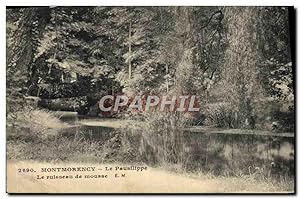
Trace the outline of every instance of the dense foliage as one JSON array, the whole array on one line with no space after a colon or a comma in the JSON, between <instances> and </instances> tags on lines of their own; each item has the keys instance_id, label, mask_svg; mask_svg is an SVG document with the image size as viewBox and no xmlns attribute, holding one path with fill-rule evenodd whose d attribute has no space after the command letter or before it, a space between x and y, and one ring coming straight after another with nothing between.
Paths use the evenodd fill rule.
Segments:
<instances>
[{"instance_id":1,"label":"dense foliage","mask_svg":"<svg viewBox=\"0 0 300 199\"><path fill-rule=\"evenodd\" d=\"M94 106L101 96L118 92L153 92L161 94L184 93L200 95L199 101L204 105L218 102L227 103L228 108L232 112L228 127L239 127L254 128L255 118L260 117L255 102L270 98L282 105L287 104L289 111L293 113L293 67L291 59L289 24L289 9L285 7L254 7L250 8L216 7L41 7L37 8L7 8L7 79L8 111L21 102L23 96L35 96L44 99L57 99L86 97L87 101L84 106Z\"/></svg>"}]
</instances>

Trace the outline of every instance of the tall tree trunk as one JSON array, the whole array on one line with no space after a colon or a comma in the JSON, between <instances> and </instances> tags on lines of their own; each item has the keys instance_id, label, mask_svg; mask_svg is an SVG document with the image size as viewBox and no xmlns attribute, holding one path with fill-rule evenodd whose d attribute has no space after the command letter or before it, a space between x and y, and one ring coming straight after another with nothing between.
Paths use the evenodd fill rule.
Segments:
<instances>
[{"instance_id":1,"label":"tall tree trunk","mask_svg":"<svg viewBox=\"0 0 300 199\"><path fill-rule=\"evenodd\" d=\"M249 127L249 122L253 120L253 102L259 87L256 76L256 68L258 59L257 36L257 8L253 7L230 7L225 10L225 17L227 24L228 31L227 36L229 42L229 46L225 53L225 62L223 67L222 76L224 83L224 98L231 104L232 108L236 113L238 117L237 123L235 127Z\"/></svg>"},{"instance_id":2,"label":"tall tree trunk","mask_svg":"<svg viewBox=\"0 0 300 199\"><path fill-rule=\"evenodd\" d=\"M18 22L18 26L16 31L14 32L9 41L7 41L7 54L6 58L7 64L7 76L10 81L9 81L7 86L8 88L13 87L18 88L22 88L22 91L24 91L24 86L25 86L29 76L29 67L31 64L33 57L33 51L31 35L32 21L36 13L36 8L24 8L26 9L21 9L22 15ZM22 81L18 80L19 76L23 76ZM18 70L19 71L18 76L14 76Z\"/></svg>"}]
</instances>

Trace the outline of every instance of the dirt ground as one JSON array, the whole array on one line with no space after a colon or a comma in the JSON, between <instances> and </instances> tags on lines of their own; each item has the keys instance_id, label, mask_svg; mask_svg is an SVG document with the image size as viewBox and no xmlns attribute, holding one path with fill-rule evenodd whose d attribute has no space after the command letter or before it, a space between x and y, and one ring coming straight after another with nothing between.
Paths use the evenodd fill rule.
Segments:
<instances>
[{"instance_id":1,"label":"dirt ground","mask_svg":"<svg viewBox=\"0 0 300 199\"><path fill-rule=\"evenodd\" d=\"M204 176L194 176L174 173L155 168L148 168L142 172L133 170L119 171L115 171L115 166L125 166L123 165L105 165L80 163L74 164L69 163L67 164L62 163L58 164L32 162L26 161L18 162L9 160L7 163L7 192L10 193L220 193L251 192L284 192L277 187L263 182L259 183L251 178L231 178L219 177L215 178ZM60 168L73 167L94 167L97 169L92 172L84 171L56 172L42 172L42 168ZM88 178L77 179L74 177L78 174L83 176L87 174L98 175L108 175L108 178ZM37 179L37 175L46 177L55 175L58 176L73 176L73 179ZM25 169L27 168L35 170L35 172L19 172L19 169ZM105 167L112 167L112 171L106 171ZM114 177L116 173L119 177ZM120 176L125 173L125 177Z\"/></svg>"}]
</instances>

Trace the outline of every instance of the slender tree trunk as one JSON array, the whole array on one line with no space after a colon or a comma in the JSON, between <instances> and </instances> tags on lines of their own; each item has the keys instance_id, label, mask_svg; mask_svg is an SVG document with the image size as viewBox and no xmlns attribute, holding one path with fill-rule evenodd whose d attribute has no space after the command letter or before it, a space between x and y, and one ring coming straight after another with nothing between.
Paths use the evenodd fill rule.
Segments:
<instances>
[{"instance_id":1,"label":"slender tree trunk","mask_svg":"<svg viewBox=\"0 0 300 199\"><path fill-rule=\"evenodd\" d=\"M175 27L176 35L178 43L177 44L180 49L180 50L176 67L176 73L175 75L177 84L176 87L177 92L180 94L188 92L191 87L191 74L193 73L192 66L193 66L192 61L192 56L191 33L191 23L190 16L189 7L179 7L175 9L175 14L176 20Z\"/></svg>"},{"instance_id":2,"label":"slender tree trunk","mask_svg":"<svg viewBox=\"0 0 300 199\"><path fill-rule=\"evenodd\" d=\"M129 74L128 77L130 81L132 75L131 60L131 33L132 35L131 31L132 33L131 27L132 25L130 21L129 28L129 39L128 43L129 49L129 58L128 62L129 66L128 71L130 72L128 72Z\"/></svg>"}]
</instances>

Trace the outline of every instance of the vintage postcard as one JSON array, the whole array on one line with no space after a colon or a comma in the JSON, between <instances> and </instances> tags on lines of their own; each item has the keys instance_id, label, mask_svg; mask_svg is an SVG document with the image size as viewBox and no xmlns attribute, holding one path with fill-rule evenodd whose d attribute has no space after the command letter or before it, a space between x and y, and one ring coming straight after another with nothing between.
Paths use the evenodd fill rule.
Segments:
<instances>
[{"instance_id":1,"label":"vintage postcard","mask_svg":"<svg viewBox=\"0 0 300 199\"><path fill-rule=\"evenodd\" d=\"M293 7L250 6L246 7L230 6L146 6L88 6L82 7L47 6L43 7L6 7L6 181L6 192L13 194L34 193L149 194L238 194L295 194L295 116L294 88L295 76L295 11Z\"/></svg>"}]
</instances>

